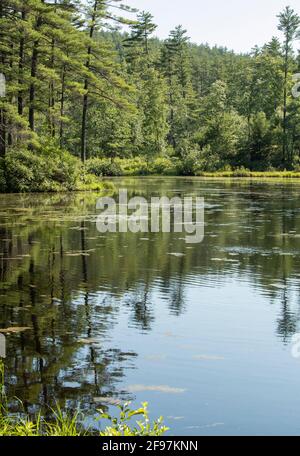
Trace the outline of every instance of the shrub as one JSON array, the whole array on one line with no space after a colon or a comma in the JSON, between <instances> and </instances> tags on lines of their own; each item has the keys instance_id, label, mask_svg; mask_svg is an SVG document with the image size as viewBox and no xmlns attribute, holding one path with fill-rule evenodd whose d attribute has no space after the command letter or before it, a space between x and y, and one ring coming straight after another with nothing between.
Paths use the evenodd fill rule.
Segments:
<instances>
[{"instance_id":1,"label":"shrub","mask_svg":"<svg viewBox=\"0 0 300 456\"><path fill-rule=\"evenodd\" d=\"M85 166L86 171L88 174L92 174L98 177L104 177L109 176L114 177L121 176L122 174L122 170L118 162L107 159L93 158L86 161Z\"/></svg>"},{"instance_id":2,"label":"shrub","mask_svg":"<svg viewBox=\"0 0 300 456\"><path fill-rule=\"evenodd\" d=\"M170 158L162 157L158 157L150 166L150 170L151 174L166 175L176 175L177 171L177 160L175 159L171 160Z\"/></svg>"},{"instance_id":3,"label":"shrub","mask_svg":"<svg viewBox=\"0 0 300 456\"><path fill-rule=\"evenodd\" d=\"M191 151L193 152L188 152L182 159L179 166L178 171L180 175L187 176L194 176L196 175L198 170L199 170L199 152L197 151Z\"/></svg>"},{"instance_id":4,"label":"shrub","mask_svg":"<svg viewBox=\"0 0 300 456\"><path fill-rule=\"evenodd\" d=\"M7 154L5 159L7 188L11 192L24 192L44 190L47 185L47 164L41 157L30 151L20 151L16 152L12 151Z\"/></svg>"},{"instance_id":5,"label":"shrub","mask_svg":"<svg viewBox=\"0 0 300 456\"><path fill-rule=\"evenodd\" d=\"M120 418L112 418L110 415L101 413L101 417L110 421L111 425L107 427L104 432L101 432L101 436L118 436L122 437L135 436L161 436L166 433L169 429L163 425L163 418L161 417L151 424L148 411L148 403L143 403L141 408L134 410L130 409L130 402L119 406L120 412ZM139 416L143 419L137 422L135 428L129 424L134 416Z\"/></svg>"},{"instance_id":6,"label":"shrub","mask_svg":"<svg viewBox=\"0 0 300 456\"><path fill-rule=\"evenodd\" d=\"M31 192L75 190L77 187L77 182L81 172L81 164L79 160L67 152L63 151L43 151L36 152L25 150L19 151L10 151L5 158L6 176L6 182L8 191L13 192Z\"/></svg>"},{"instance_id":7,"label":"shrub","mask_svg":"<svg viewBox=\"0 0 300 456\"><path fill-rule=\"evenodd\" d=\"M45 156L46 161L50 164L49 169L49 179L54 182L62 186L66 190L76 190L78 180L82 173L82 165L80 161L69 153L65 151L59 151L55 154Z\"/></svg>"},{"instance_id":8,"label":"shrub","mask_svg":"<svg viewBox=\"0 0 300 456\"><path fill-rule=\"evenodd\" d=\"M225 169L227 167L226 166L221 159L218 153L214 152L211 147L210 145L206 145L201 149L200 154L199 167L202 171L215 172L221 169Z\"/></svg>"},{"instance_id":9,"label":"shrub","mask_svg":"<svg viewBox=\"0 0 300 456\"><path fill-rule=\"evenodd\" d=\"M100 179L96 176L92 174L83 173L78 182L77 181L77 185L76 189L82 191L103 191L103 190L108 193L114 192L115 188L112 182L106 181L104 181Z\"/></svg>"},{"instance_id":10,"label":"shrub","mask_svg":"<svg viewBox=\"0 0 300 456\"><path fill-rule=\"evenodd\" d=\"M234 177L250 177L251 175L251 171L243 167L241 167L233 171L233 173L232 173Z\"/></svg>"},{"instance_id":11,"label":"shrub","mask_svg":"<svg viewBox=\"0 0 300 456\"><path fill-rule=\"evenodd\" d=\"M142 157L133 157L135 158L127 159L119 159L118 162L121 167L122 171L124 175L133 176L146 176L150 174L150 172L148 164L146 160Z\"/></svg>"}]
</instances>

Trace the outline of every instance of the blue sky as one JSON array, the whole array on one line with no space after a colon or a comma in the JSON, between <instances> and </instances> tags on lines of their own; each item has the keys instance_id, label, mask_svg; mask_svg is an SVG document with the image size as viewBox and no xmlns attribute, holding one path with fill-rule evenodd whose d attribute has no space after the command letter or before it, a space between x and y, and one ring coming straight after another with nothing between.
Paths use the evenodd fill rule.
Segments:
<instances>
[{"instance_id":1,"label":"blue sky","mask_svg":"<svg viewBox=\"0 0 300 456\"><path fill-rule=\"evenodd\" d=\"M200 43L207 42L211 45L222 45L239 52L246 52L256 45L261 45L270 40L273 35L281 35L277 30L277 20L276 16L285 6L290 5L300 14L300 4L299 0L201 0L124 0L123 3L152 13L158 26L157 35L161 38L165 38L170 30L176 25L181 24L186 28L193 42Z\"/></svg>"}]
</instances>

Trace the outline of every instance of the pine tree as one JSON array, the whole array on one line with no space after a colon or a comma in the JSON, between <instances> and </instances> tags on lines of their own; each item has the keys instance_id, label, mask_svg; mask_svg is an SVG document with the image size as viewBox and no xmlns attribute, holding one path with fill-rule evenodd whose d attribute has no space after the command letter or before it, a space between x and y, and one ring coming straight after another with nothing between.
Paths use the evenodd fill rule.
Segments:
<instances>
[{"instance_id":1,"label":"pine tree","mask_svg":"<svg viewBox=\"0 0 300 456\"><path fill-rule=\"evenodd\" d=\"M102 21L106 19L115 21L119 23L125 23L129 22L121 17L114 15L110 9L115 7L122 11L132 10L120 3L120 0L89 0L86 10L86 20L88 25L87 30L88 38L87 43L87 55L85 64L86 74L84 81L84 92L82 108L81 135L81 160L84 162L87 156L87 139L86 135L87 131L88 103L91 90L99 96L114 102L122 104L122 100L118 100L105 93L106 87L98 83L107 82L110 86L121 87L125 88L126 84L122 78L117 78L112 74L111 67L115 67L108 50L101 48L100 41L96 42L95 37L103 27ZM106 54L104 57L102 52L106 50ZM101 54L101 61L99 57Z\"/></svg>"},{"instance_id":2,"label":"pine tree","mask_svg":"<svg viewBox=\"0 0 300 456\"><path fill-rule=\"evenodd\" d=\"M157 28L157 25L153 21L153 16L148 12L142 11L137 17L137 22L131 26L131 33L129 37L123 41L123 46L125 47L127 60L134 65L138 61L143 60L149 65L151 60L150 55L150 44L149 42L151 37Z\"/></svg>"},{"instance_id":3,"label":"pine tree","mask_svg":"<svg viewBox=\"0 0 300 456\"><path fill-rule=\"evenodd\" d=\"M283 32L285 38L283 47L284 55L284 82L283 105L283 155L282 160L285 165L290 158L288 152L288 140L287 133L288 109L287 105L288 97L288 76L290 65L291 58L293 54L293 50L292 46L295 39L299 33L300 19L299 15L290 7L286 7L283 12L280 13L278 17L279 21L278 29Z\"/></svg>"},{"instance_id":4,"label":"pine tree","mask_svg":"<svg viewBox=\"0 0 300 456\"><path fill-rule=\"evenodd\" d=\"M161 66L164 75L167 80L168 84L169 123L170 127L168 138L169 143L180 157L185 155L188 151L192 135L193 117L196 113L195 102L195 95L191 79L192 75L190 62L189 39L186 35L187 32L180 25L171 32L162 49Z\"/></svg>"}]
</instances>

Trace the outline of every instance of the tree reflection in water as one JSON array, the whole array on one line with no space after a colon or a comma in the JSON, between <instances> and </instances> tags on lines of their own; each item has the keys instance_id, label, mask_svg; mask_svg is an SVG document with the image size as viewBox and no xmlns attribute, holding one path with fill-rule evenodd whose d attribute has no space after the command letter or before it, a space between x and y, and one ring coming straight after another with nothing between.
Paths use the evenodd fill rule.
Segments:
<instances>
[{"instance_id":1,"label":"tree reflection in water","mask_svg":"<svg viewBox=\"0 0 300 456\"><path fill-rule=\"evenodd\" d=\"M267 296L271 305L276 301L281 300L281 316L275 315L278 337L286 344L299 327L299 302L295 295L299 281L299 240L300 224L298 204L299 185L295 183L277 184L238 182L218 182L193 179L152 179L115 181L129 190L129 196L140 195L147 197L159 195L176 196L195 194L206 198L206 230L204 243L190 247L177 233L140 235L119 233L102 235L97 232L95 224L97 194L35 195L1 195L0 200L1 221L0 226L0 324L1 328L16 326L31 328L9 336L6 369L10 397L16 396L22 398L25 410L31 414L42 407L46 416L57 400L67 409L76 409L79 403L86 412L91 410L95 397L131 397L124 391L120 391L118 386L127 369L134 369L137 353L106 345L123 305L130 313L130 329L150 333L159 312L156 308L154 289L168 304L170 314L180 318L187 309L186 290L195 286L219 287L228 280L244 281ZM10 408L17 411L21 404L11 400ZM183 253L177 259L171 252Z\"/></svg>"}]
</instances>

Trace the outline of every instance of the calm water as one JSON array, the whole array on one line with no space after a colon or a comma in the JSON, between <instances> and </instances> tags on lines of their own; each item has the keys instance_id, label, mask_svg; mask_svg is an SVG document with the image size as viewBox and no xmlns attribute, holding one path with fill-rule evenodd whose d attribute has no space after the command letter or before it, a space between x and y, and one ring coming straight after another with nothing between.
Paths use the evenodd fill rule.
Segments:
<instances>
[{"instance_id":1,"label":"calm water","mask_svg":"<svg viewBox=\"0 0 300 456\"><path fill-rule=\"evenodd\" d=\"M116 188L127 187L131 196L194 195L205 197L205 239L201 245L187 245L180 234L98 234L95 224L97 194L0 196L0 329L14 326L31 328L7 337L6 381L10 397L19 396L30 414L42 408L46 416L57 399L67 409L77 409L78 403L88 417L112 400L132 400L135 405L145 400L149 402L152 418L163 415L174 435L300 434L300 361L291 356L291 337L300 330L300 204L300 183L265 183L206 181L199 179L151 179L115 179ZM11 400L11 411L20 411L19 402Z\"/></svg>"}]
</instances>

